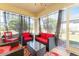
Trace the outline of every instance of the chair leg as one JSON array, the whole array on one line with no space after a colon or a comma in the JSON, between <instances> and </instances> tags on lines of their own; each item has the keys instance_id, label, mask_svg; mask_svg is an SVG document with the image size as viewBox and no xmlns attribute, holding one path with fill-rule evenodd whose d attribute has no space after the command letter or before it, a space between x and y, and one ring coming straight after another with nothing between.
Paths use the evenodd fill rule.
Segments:
<instances>
[{"instance_id":1,"label":"chair leg","mask_svg":"<svg viewBox=\"0 0 79 59\"><path fill-rule=\"evenodd\" d=\"M46 47L46 51L49 51L49 45L47 43Z\"/></svg>"},{"instance_id":2,"label":"chair leg","mask_svg":"<svg viewBox=\"0 0 79 59\"><path fill-rule=\"evenodd\" d=\"M27 41L26 44L27 46Z\"/></svg>"},{"instance_id":3,"label":"chair leg","mask_svg":"<svg viewBox=\"0 0 79 59\"><path fill-rule=\"evenodd\" d=\"M23 41L22 45L25 46L27 45L27 42L23 40Z\"/></svg>"}]
</instances>

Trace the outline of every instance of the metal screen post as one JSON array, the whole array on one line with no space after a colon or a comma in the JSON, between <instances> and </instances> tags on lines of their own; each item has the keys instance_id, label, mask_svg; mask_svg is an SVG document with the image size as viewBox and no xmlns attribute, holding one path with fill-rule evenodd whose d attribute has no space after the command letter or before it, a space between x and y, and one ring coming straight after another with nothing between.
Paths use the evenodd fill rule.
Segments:
<instances>
[{"instance_id":1,"label":"metal screen post","mask_svg":"<svg viewBox=\"0 0 79 59\"><path fill-rule=\"evenodd\" d=\"M58 44L59 35L60 33L61 23L63 12L63 10L59 10L58 17L58 19L56 31L55 36L56 34L55 42L57 46Z\"/></svg>"}]
</instances>

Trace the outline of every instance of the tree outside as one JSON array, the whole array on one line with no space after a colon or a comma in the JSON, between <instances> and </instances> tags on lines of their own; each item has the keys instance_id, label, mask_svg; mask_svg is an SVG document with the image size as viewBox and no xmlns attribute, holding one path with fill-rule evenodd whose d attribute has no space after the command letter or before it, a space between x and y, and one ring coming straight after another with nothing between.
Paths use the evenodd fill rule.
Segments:
<instances>
[{"instance_id":1,"label":"tree outside","mask_svg":"<svg viewBox=\"0 0 79 59\"><path fill-rule=\"evenodd\" d=\"M8 24L9 30L12 30L19 31L20 25L20 20L18 19L13 19L11 20L10 20ZM23 31L27 30L29 27L27 22L23 22L23 28L22 26L23 30Z\"/></svg>"},{"instance_id":2,"label":"tree outside","mask_svg":"<svg viewBox=\"0 0 79 59\"><path fill-rule=\"evenodd\" d=\"M45 30L51 33L53 32L54 34L56 30L57 20L53 19L54 18L49 18L49 20L45 21L47 20L43 20L43 26Z\"/></svg>"}]
</instances>

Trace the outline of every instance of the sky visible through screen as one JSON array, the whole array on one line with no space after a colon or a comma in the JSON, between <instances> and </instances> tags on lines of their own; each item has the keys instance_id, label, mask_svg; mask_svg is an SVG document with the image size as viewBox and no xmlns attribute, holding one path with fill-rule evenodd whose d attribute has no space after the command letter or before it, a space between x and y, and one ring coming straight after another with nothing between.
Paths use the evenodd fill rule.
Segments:
<instances>
[{"instance_id":1,"label":"sky visible through screen","mask_svg":"<svg viewBox=\"0 0 79 59\"><path fill-rule=\"evenodd\" d=\"M75 14L79 13L79 7L74 7L72 8L71 9L71 13L74 14Z\"/></svg>"},{"instance_id":2,"label":"sky visible through screen","mask_svg":"<svg viewBox=\"0 0 79 59\"><path fill-rule=\"evenodd\" d=\"M77 6L70 8L70 19L68 20L72 20L77 21L79 20L79 7L78 6L76 7ZM69 28L70 26L70 31L79 31L79 23L78 22L76 23L70 21ZM64 13L62 21L68 21L67 20L67 10L69 9L64 10L64 11L63 15ZM62 27L64 30L65 32L66 30L66 22L65 23L61 22L63 23Z\"/></svg>"}]
</instances>

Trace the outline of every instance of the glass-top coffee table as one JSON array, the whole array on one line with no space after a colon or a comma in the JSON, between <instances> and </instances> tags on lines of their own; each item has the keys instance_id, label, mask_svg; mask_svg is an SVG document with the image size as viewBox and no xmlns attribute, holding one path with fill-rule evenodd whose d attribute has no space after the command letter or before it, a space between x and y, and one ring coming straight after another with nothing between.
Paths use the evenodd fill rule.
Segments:
<instances>
[{"instance_id":1,"label":"glass-top coffee table","mask_svg":"<svg viewBox=\"0 0 79 59\"><path fill-rule=\"evenodd\" d=\"M35 34L33 37L33 41L31 41L27 42L27 45L32 53L35 55L40 56L44 55L45 52L46 54L46 45L43 44L35 40Z\"/></svg>"}]
</instances>

